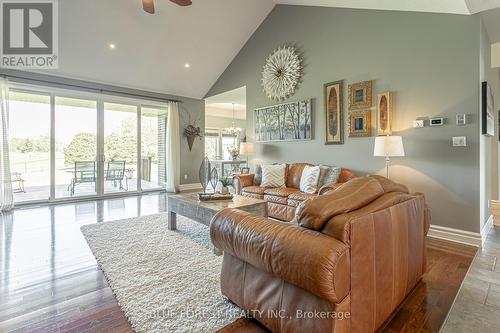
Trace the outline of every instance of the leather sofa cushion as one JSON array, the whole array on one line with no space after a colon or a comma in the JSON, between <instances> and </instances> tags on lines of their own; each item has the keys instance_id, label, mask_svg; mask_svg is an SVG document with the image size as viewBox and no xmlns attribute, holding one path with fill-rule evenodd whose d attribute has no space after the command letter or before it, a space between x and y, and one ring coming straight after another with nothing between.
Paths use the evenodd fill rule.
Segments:
<instances>
[{"instance_id":1,"label":"leather sofa cushion","mask_svg":"<svg viewBox=\"0 0 500 333\"><path fill-rule=\"evenodd\" d=\"M297 207L304 201L308 199L314 198L318 196L317 194L311 194L300 192L296 192L288 196L288 205L293 207Z\"/></svg>"},{"instance_id":2,"label":"leather sofa cushion","mask_svg":"<svg viewBox=\"0 0 500 333\"><path fill-rule=\"evenodd\" d=\"M293 188L288 187L284 188L269 188L265 190L264 194L267 195L277 196L281 197L288 198L288 196L294 193L299 192L299 189L297 188Z\"/></svg>"},{"instance_id":3,"label":"leather sofa cushion","mask_svg":"<svg viewBox=\"0 0 500 333\"><path fill-rule=\"evenodd\" d=\"M300 189L300 182L302 175L303 170L306 165L313 166L312 164L304 163L292 163L294 164L289 164L288 169L286 180L286 186L289 187L296 188Z\"/></svg>"},{"instance_id":4,"label":"leather sofa cushion","mask_svg":"<svg viewBox=\"0 0 500 333\"><path fill-rule=\"evenodd\" d=\"M289 207L286 205L280 203L272 202L265 200L269 202L267 202L268 216L277 219L284 221L289 221L288 215L288 211Z\"/></svg>"},{"instance_id":5,"label":"leather sofa cushion","mask_svg":"<svg viewBox=\"0 0 500 333\"><path fill-rule=\"evenodd\" d=\"M317 197L300 206L297 211L297 220L300 226L318 231L322 229L328 220L337 215L344 214L362 207L366 205L381 196L385 193L384 189L377 179L369 177L363 177L354 179L346 183L335 191Z\"/></svg>"},{"instance_id":6,"label":"leather sofa cushion","mask_svg":"<svg viewBox=\"0 0 500 333\"><path fill-rule=\"evenodd\" d=\"M266 201L279 203L285 205L287 205L288 196L294 193L299 191L298 189L294 188L270 188L272 189L267 189L264 193L264 198Z\"/></svg>"},{"instance_id":7,"label":"leather sofa cushion","mask_svg":"<svg viewBox=\"0 0 500 333\"><path fill-rule=\"evenodd\" d=\"M242 189L242 193L248 193L264 195L264 192L269 188L257 186L247 186Z\"/></svg>"},{"instance_id":8,"label":"leather sofa cushion","mask_svg":"<svg viewBox=\"0 0 500 333\"><path fill-rule=\"evenodd\" d=\"M348 295L350 290L350 258L349 249L347 245L329 236L290 224L271 220L236 209L223 209L216 214L212 220L210 227L211 240L216 247L258 269L262 270L287 282L312 293L332 303L338 303Z\"/></svg>"}]
</instances>

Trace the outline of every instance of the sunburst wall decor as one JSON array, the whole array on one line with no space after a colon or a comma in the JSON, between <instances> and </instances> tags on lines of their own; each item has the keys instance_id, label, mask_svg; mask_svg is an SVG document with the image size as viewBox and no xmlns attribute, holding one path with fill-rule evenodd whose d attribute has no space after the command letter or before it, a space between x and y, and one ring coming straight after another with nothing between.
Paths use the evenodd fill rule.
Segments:
<instances>
[{"instance_id":1,"label":"sunburst wall decor","mask_svg":"<svg viewBox=\"0 0 500 333\"><path fill-rule=\"evenodd\" d=\"M268 58L263 68L262 79L263 90L270 99L280 101L294 94L297 85L301 76L301 60L294 47L278 47Z\"/></svg>"}]
</instances>

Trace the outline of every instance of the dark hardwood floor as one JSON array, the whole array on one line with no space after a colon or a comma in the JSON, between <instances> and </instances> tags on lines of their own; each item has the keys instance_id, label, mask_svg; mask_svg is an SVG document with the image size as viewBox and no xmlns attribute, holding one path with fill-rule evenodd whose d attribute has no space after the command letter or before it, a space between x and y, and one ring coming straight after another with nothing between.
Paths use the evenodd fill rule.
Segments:
<instances>
[{"instance_id":1,"label":"dark hardwood floor","mask_svg":"<svg viewBox=\"0 0 500 333\"><path fill-rule=\"evenodd\" d=\"M119 307L79 229L81 225L157 213L166 210L166 198L162 193L140 196L18 209L0 216L0 332L132 332L131 327ZM428 271L423 280L382 331L386 332L437 332L442 324L475 253L474 248L431 239L428 244Z\"/></svg>"}]
</instances>

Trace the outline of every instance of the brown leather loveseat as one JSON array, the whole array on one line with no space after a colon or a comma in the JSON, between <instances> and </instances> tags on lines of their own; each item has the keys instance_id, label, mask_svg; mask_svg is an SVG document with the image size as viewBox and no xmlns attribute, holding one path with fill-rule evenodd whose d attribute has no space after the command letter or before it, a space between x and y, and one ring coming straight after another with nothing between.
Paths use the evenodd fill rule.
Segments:
<instances>
[{"instance_id":1,"label":"brown leather loveseat","mask_svg":"<svg viewBox=\"0 0 500 333\"><path fill-rule=\"evenodd\" d=\"M423 194L409 194L406 187L379 176L369 176L351 180L336 190L306 201L300 207L292 224L268 219L233 209L222 210L213 219L211 225L211 238L214 245L224 251L221 279L221 290L223 294L273 332L373 332L380 328L417 284L424 273L426 260L425 239L429 226L430 214Z\"/></svg>"},{"instance_id":2,"label":"brown leather loveseat","mask_svg":"<svg viewBox=\"0 0 500 333\"><path fill-rule=\"evenodd\" d=\"M316 194L311 194L300 192L300 182L303 170L306 165L312 166L314 164L302 163L286 164L286 187L280 188L271 188L261 187L254 174L245 174L233 177L233 184L236 194L265 200L268 204L268 216L285 221L290 221L294 218L296 208L304 201L322 194L337 187L357 176L350 170L342 167L338 181L335 183L323 185Z\"/></svg>"}]
</instances>

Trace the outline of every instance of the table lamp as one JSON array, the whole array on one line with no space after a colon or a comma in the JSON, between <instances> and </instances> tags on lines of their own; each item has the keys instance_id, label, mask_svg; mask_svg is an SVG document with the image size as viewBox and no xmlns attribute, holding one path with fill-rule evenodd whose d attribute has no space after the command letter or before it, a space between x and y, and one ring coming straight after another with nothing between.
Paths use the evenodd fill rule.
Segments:
<instances>
[{"instance_id":1,"label":"table lamp","mask_svg":"<svg viewBox=\"0 0 500 333\"><path fill-rule=\"evenodd\" d=\"M385 157L386 165L386 177L389 178L389 171L390 157L400 157L405 155L403 144L401 136L391 136L382 136L376 137L375 141L374 150L374 156L378 156Z\"/></svg>"},{"instance_id":2,"label":"table lamp","mask_svg":"<svg viewBox=\"0 0 500 333\"><path fill-rule=\"evenodd\" d=\"M239 152L240 150L240 155L245 155L247 159L247 167L248 165L248 156L254 154L255 152L255 147L253 143L245 142L241 142L240 145Z\"/></svg>"}]
</instances>

